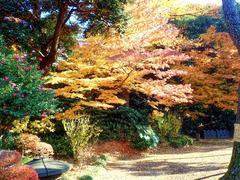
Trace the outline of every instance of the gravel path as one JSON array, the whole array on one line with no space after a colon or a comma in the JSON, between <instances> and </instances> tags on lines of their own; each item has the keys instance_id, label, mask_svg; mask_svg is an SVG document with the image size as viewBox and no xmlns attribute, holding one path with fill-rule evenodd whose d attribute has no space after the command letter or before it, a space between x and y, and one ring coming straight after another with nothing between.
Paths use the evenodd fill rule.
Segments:
<instances>
[{"instance_id":1,"label":"gravel path","mask_svg":"<svg viewBox=\"0 0 240 180\"><path fill-rule=\"evenodd\" d=\"M147 153L142 157L131 159L127 159L112 158L109 162L108 167L100 172L93 180L203 180L208 179L213 180L217 179L222 176L226 169L230 161L232 150L232 142L227 140L215 141L204 141L192 147L179 150L168 148L165 149L161 147L157 150L153 152Z\"/></svg>"}]
</instances>

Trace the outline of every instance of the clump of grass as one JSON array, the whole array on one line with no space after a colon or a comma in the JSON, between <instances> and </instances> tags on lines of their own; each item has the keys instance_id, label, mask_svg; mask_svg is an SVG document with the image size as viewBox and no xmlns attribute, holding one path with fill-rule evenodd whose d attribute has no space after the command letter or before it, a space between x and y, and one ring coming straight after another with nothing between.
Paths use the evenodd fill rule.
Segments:
<instances>
[{"instance_id":1,"label":"clump of grass","mask_svg":"<svg viewBox=\"0 0 240 180\"><path fill-rule=\"evenodd\" d=\"M21 163L24 164L25 164L33 160L33 159L27 156L23 156L21 160Z\"/></svg>"}]
</instances>

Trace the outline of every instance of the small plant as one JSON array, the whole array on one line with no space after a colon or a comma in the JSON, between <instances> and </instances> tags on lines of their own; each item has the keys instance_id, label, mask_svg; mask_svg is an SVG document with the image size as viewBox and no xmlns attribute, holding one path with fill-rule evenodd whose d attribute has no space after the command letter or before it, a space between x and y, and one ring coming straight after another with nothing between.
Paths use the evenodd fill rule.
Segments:
<instances>
[{"instance_id":1,"label":"small plant","mask_svg":"<svg viewBox=\"0 0 240 180\"><path fill-rule=\"evenodd\" d=\"M38 142L40 142L40 138L35 135L24 133L22 133L18 138L16 142L17 146L17 150L18 149L27 154L30 153L30 155L35 148Z\"/></svg>"},{"instance_id":2,"label":"small plant","mask_svg":"<svg viewBox=\"0 0 240 180\"><path fill-rule=\"evenodd\" d=\"M171 137L177 137L179 134L181 127L182 123L180 118L173 114L168 113L163 116L161 115L154 116L152 117L152 121L153 125L157 131L160 137L167 139Z\"/></svg>"},{"instance_id":3,"label":"small plant","mask_svg":"<svg viewBox=\"0 0 240 180\"><path fill-rule=\"evenodd\" d=\"M100 136L100 140L124 140L130 142L134 148L140 149L151 148L156 147L159 142L159 138L152 128L148 122L148 114L144 111L139 110L129 107L125 107L123 106L113 110L95 111L93 117L94 119L103 130Z\"/></svg>"},{"instance_id":4,"label":"small plant","mask_svg":"<svg viewBox=\"0 0 240 180\"><path fill-rule=\"evenodd\" d=\"M23 134L20 134L16 142L17 142L17 148L22 151L24 155L33 156L33 157L37 156L46 157L50 157L54 155L54 153L53 149L51 145L44 142L41 142L40 138L35 135L25 133L21 133Z\"/></svg>"},{"instance_id":5,"label":"small plant","mask_svg":"<svg viewBox=\"0 0 240 180\"><path fill-rule=\"evenodd\" d=\"M5 180L39 180L37 172L31 167L26 165L19 165L17 166L12 166L8 168L1 170L0 171L0 179Z\"/></svg>"},{"instance_id":6,"label":"small plant","mask_svg":"<svg viewBox=\"0 0 240 180\"><path fill-rule=\"evenodd\" d=\"M14 134L10 132L8 132L0 136L0 149L3 149L12 150L16 148L16 140L17 136Z\"/></svg>"},{"instance_id":7,"label":"small plant","mask_svg":"<svg viewBox=\"0 0 240 180\"><path fill-rule=\"evenodd\" d=\"M100 156L96 158L95 162L92 164L96 166L101 166L105 168L107 164L107 157L104 155L100 155Z\"/></svg>"},{"instance_id":8,"label":"small plant","mask_svg":"<svg viewBox=\"0 0 240 180\"><path fill-rule=\"evenodd\" d=\"M51 121L49 117L46 117L40 120L30 120L30 117L28 116L21 119L14 120L12 123L12 126L11 131L15 133L28 133L37 135L42 134L40 135L55 131L55 124Z\"/></svg>"},{"instance_id":9,"label":"small plant","mask_svg":"<svg viewBox=\"0 0 240 180\"><path fill-rule=\"evenodd\" d=\"M170 144L174 147L179 148L190 145L193 145L193 139L189 137L184 135L180 135L180 136L174 138L170 138L169 140Z\"/></svg>"},{"instance_id":10,"label":"small plant","mask_svg":"<svg viewBox=\"0 0 240 180\"><path fill-rule=\"evenodd\" d=\"M78 155L78 153L86 147L90 142L90 141L99 136L101 129L96 126L96 125L91 123L90 120L90 116L88 115L81 115L81 117L79 119L75 120L65 120L62 122L67 135L69 138L70 139L73 152L75 158L77 159Z\"/></svg>"},{"instance_id":11,"label":"small plant","mask_svg":"<svg viewBox=\"0 0 240 180\"><path fill-rule=\"evenodd\" d=\"M27 163L32 161L34 159L32 158L27 156L23 156L21 159L21 163L23 164L27 164Z\"/></svg>"},{"instance_id":12,"label":"small plant","mask_svg":"<svg viewBox=\"0 0 240 180\"><path fill-rule=\"evenodd\" d=\"M68 156L69 157L73 157L73 151L71 147L70 149L71 145L71 142L69 137L65 135L58 135L54 134L50 134L47 136L43 137L43 141L48 143L52 145L53 149L54 149L55 155L60 156L64 156L64 157Z\"/></svg>"},{"instance_id":13,"label":"small plant","mask_svg":"<svg viewBox=\"0 0 240 180\"><path fill-rule=\"evenodd\" d=\"M151 127L152 126L136 125L137 130L138 134L138 136L132 142L133 146L138 149L153 148L157 146L159 144L160 140L158 136L153 130Z\"/></svg>"},{"instance_id":14,"label":"small plant","mask_svg":"<svg viewBox=\"0 0 240 180\"><path fill-rule=\"evenodd\" d=\"M79 177L79 180L93 180L93 177L89 175L86 175Z\"/></svg>"},{"instance_id":15,"label":"small plant","mask_svg":"<svg viewBox=\"0 0 240 180\"><path fill-rule=\"evenodd\" d=\"M37 172L32 168L29 166L23 165L22 166L20 162L21 160L21 155L19 152L15 151L9 151L4 150L0 151L0 179L3 180L30 180L28 179L35 180L39 180Z\"/></svg>"},{"instance_id":16,"label":"small plant","mask_svg":"<svg viewBox=\"0 0 240 180\"><path fill-rule=\"evenodd\" d=\"M18 164L19 163L21 159L21 155L18 151L2 150L0 152L0 169L3 168L8 167L6 166L10 166L14 164Z\"/></svg>"}]
</instances>

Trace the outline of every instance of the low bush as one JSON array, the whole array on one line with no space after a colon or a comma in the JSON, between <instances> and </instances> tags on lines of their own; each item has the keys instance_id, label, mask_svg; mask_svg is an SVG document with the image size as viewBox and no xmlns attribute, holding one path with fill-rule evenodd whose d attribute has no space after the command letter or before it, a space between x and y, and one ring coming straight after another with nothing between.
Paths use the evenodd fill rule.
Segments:
<instances>
[{"instance_id":1,"label":"low bush","mask_svg":"<svg viewBox=\"0 0 240 180\"><path fill-rule=\"evenodd\" d=\"M101 131L102 130L90 121L90 116L88 115L81 115L81 116L79 119L75 120L65 120L62 122L66 133L70 140L72 149L73 151L74 158L77 159L78 157L78 153L86 147L91 142L96 138L98 137Z\"/></svg>"},{"instance_id":2,"label":"low bush","mask_svg":"<svg viewBox=\"0 0 240 180\"><path fill-rule=\"evenodd\" d=\"M12 126L11 131L15 133L28 133L38 135L43 135L47 133L54 132L55 130L55 124L51 121L49 117L44 118L40 120L30 120L30 118L28 115L27 117L15 120L12 122Z\"/></svg>"},{"instance_id":3,"label":"low bush","mask_svg":"<svg viewBox=\"0 0 240 180\"><path fill-rule=\"evenodd\" d=\"M51 145L41 141L39 137L35 135L25 133L21 133L23 134L20 134L16 142L17 144L17 148L22 151L23 154L26 155L34 157L38 156L45 157L50 157L54 155L54 151Z\"/></svg>"},{"instance_id":4,"label":"low bush","mask_svg":"<svg viewBox=\"0 0 240 180\"><path fill-rule=\"evenodd\" d=\"M24 165L21 165L20 160L21 162L21 155L19 152L15 151L9 151L3 150L1 151L0 152L0 179L3 180L30 180L28 179L35 180L39 180L37 172L32 168L32 167Z\"/></svg>"},{"instance_id":5,"label":"low bush","mask_svg":"<svg viewBox=\"0 0 240 180\"><path fill-rule=\"evenodd\" d=\"M21 159L21 155L18 151L2 150L0 152L0 169L10 166L14 164L18 164L19 163Z\"/></svg>"},{"instance_id":6,"label":"low bush","mask_svg":"<svg viewBox=\"0 0 240 180\"><path fill-rule=\"evenodd\" d=\"M169 138L171 138L178 137L178 136L180 132L182 123L180 118L175 115L170 113L166 113L165 115L158 115L161 113L154 113L156 114L152 116L152 121L151 119L154 128L155 128L159 136L167 140Z\"/></svg>"},{"instance_id":7,"label":"low bush","mask_svg":"<svg viewBox=\"0 0 240 180\"><path fill-rule=\"evenodd\" d=\"M159 142L159 138L153 130L149 124L148 119L147 113L143 112L142 114L140 110L138 110L128 107L119 107L113 110L99 111L93 111L93 121L97 122L97 125L103 130L100 134L100 140L125 140L129 142L136 148L142 149L155 147Z\"/></svg>"},{"instance_id":8,"label":"low bush","mask_svg":"<svg viewBox=\"0 0 240 180\"><path fill-rule=\"evenodd\" d=\"M107 157L105 155L101 155L99 156L98 156L93 164L95 166L101 166L105 168L107 164Z\"/></svg>"},{"instance_id":9,"label":"low bush","mask_svg":"<svg viewBox=\"0 0 240 180\"><path fill-rule=\"evenodd\" d=\"M73 157L73 149L71 147L71 142L68 136L66 135L49 134L48 135L43 137L43 141L48 143L51 144L54 150L55 154L55 156L66 157Z\"/></svg>"},{"instance_id":10,"label":"low bush","mask_svg":"<svg viewBox=\"0 0 240 180\"><path fill-rule=\"evenodd\" d=\"M193 145L193 141L194 142L192 138L189 137L184 135L180 135L180 136L172 138L169 139L169 143L174 147L179 148L190 145Z\"/></svg>"},{"instance_id":11,"label":"low bush","mask_svg":"<svg viewBox=\"0 0 240 180\"><path fill-rule=\"evenodd\" d=\"M31 167L26 165L20 165L16 166L12 166L8 168L0 170L0 179L3 180L39 180L37 172Z\"/></svg>"},{"instance_id":12,"label":"low bush","mask_svg":"<svg viewBox=\"0 0 240 180\"><path fill-rule=\"evenodd\" d=\"M157 146L159 144L160 140L159 136L155 133L151 127L151 126L136 125L137 131L138 132L137 137L133 140L132 141L133 147L139 149L153 148Z\"/></svg>"}]
</instances>

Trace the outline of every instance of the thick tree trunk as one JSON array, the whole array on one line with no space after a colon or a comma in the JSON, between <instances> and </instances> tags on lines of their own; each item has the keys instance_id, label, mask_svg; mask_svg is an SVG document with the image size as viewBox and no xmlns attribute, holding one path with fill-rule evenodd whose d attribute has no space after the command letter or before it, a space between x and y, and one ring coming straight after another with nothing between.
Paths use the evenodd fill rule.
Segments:
<instances>
[{"instance_id":1,"label":"thick tree trunk","mask_svg":"<svg viewBox=\"0 0 240 180\"><path fill-rule=\"evenodd\" d=\"M238 50L238 51L240 55L240 18L237 7L237 4L235 0L222 0L223 4L223 13L224 11L225 22L228 28L229 33L234 43Z\"/></svg>"},{"instance_id":2,"label":"thick tree trunk","mask_svg":"<svg viewBox=\"0 0 240 180\"><path fill-rule=\"evenodd\" d=\"M239 180L240 178L240 142L234 142L232 156L231 161L229 165L228 170L225 175L220 179L225 180Z\"/></svg>"},{"instance_id":3,"label":"thick tree trunk","mask_svg":"<svg viewBox=\"0 0 240 180\"><path fill-rule=\"evenodd\" d=\"M68 9L68 4L66 3L61 5L57 20L57 22L54 33L53 38L51 42L51 46L49 54L42 60L40 64L40 68L43 70L47 70L55 61L57 56L57 53L59 42L60 37L62 28L63 28L65 20L65 17L67 13Z\"/></svg>"},{"instance_id":4,"label":"thick tree trunk","mask_svg":"<svg viewBox=\"0 0 240 180\"><path fill-rule=\"evenodd\" d=\"M240 178L240 140L236 140L238 139L240 134L239 130L240 130L237 126L240 126L240 83L238 86L238 105L236 117L236 121L235 125L234 134L235 137L233 146L232 157L230 163L228 167L228 171L226 173L221 179L224 180L239 180Z\"/></svg>"},{"instance_id":5,"label":"thick tree trunk","mask_svg":"<svg viewBox=\"0 0 240 180\"><path fill-rule=\"evenodd\" d=\"M240 102L240 84L239 82L238 89L238 106L237 110L235 126L234 133L234 140L232 156L231 161L229 165L227 173L220 179L229 180L239 180L240 178L240 131ZM240 16L239 16L235 0L222 0L223 4L223 9L226 25L227 23L228 30L231 37L234 42L234 43L238 50L238 51L240 55Z\"/></svg>"}]
</instances>

